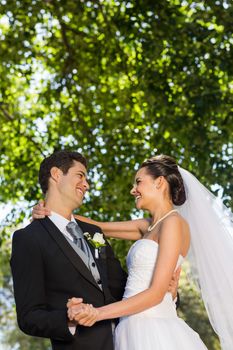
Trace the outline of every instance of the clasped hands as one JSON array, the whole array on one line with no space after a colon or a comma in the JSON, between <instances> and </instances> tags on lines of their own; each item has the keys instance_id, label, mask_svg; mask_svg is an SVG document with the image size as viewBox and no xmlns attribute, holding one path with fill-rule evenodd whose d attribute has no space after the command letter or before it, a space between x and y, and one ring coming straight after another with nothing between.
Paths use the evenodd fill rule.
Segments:
<instances>
[{"instance_id":1,"label":"clasped hands","mask_svg":"<svg viewBox=\"0 0 233 350\"><path fill-rule=\"evenodd\" d=\"M73 323L79 325L90 327L96 323L99 319L99 312L98 308L94 308L92 304L87 304L83 303L83 299L82 298L78 298L72 297L74 298L69 299L67 305L68 310L67 311L68 317L71 323ZM177 292L179 277L182 268L178 268L174 273L169 285L168 292L172 293L173 299L177 296Z\"/></svg>"},{"instance_id":2,"label":"clasped hands","mask_svg":"<svg viewBox=\"0 0 233 350\"><path fill-rule=\"evenodd\" d=\"M67 305L68 310L67 311L68 317L70 321L76 324L84 326L91 327L97 320L98 322L98 317L99 313L97 308L93 307L93 305L91 304L87 304L83 303L83 299L74 297L70 299L69 298Z\"/></svg>"}]
</instances>

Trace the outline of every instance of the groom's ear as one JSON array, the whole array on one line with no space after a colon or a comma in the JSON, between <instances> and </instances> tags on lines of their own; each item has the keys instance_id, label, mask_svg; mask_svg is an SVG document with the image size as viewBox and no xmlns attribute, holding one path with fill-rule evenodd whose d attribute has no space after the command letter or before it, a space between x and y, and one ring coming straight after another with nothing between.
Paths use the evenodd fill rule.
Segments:
<instances>
[{"instance_id":1,"label":"groom's ear","mask_svg":"<svg viewBox=\"0 0 233 350\"><path fill-rule=\"evenodd\" d=\"M58 181L63 173L62 170L56 167L52 167L50 171L51 179L56 182Z\"/></svg>"}]
</instances>

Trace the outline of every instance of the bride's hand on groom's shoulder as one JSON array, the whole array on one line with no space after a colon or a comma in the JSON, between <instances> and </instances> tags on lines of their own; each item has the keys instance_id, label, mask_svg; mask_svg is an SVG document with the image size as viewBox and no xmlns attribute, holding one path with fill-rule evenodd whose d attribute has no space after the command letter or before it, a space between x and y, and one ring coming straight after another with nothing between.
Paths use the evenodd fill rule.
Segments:
<instances>
[{"instance_id":1,"label":"bride's hand on groom's shoulder","mask_svg":"<svg viewBox=\"0 0 233 350\"><path fill-rule=\"evenodd\" d=\"M70 320L70 321L74 321L79 325L90 327L91 326L97 321L98 315L98 309L94 308L92 304L86 304L82 303L82 299L80 298L73 298L68 301L67 305L68 309L67 313Z\"/></svg>"},{"instance_id":2,"label":"bride's hand on groom's shoulder","mask_svg":"<svg viewBox=\"0 0 233 350\"><path fill-rule=\"evenodd\" d=\"M42 200L40 200L38 204L33 207L32 214L32 220L45 218L45 216L47 216L51 214L50 210L49 209L45 207L45 202Z\"/></svg>"}]
</instances>

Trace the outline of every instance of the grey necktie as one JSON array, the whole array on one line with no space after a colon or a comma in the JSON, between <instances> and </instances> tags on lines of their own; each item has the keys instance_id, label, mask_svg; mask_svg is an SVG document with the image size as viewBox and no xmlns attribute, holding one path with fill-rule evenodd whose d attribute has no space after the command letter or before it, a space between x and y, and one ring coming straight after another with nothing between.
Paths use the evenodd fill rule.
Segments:
<instances>
[{"instance_id":1,"label":"grey necktie","mask_svg":"<svg viewBox=\"0 0 233 350\"><path fill-rule=\"evenodd\" d=\"M68 223L66 227L67 231L69 232L73 239L73 241L89 258L89 251L87 243L84 238L83 233L81 229L78 224L72 221Z\"/></svg>"}]
</instances>

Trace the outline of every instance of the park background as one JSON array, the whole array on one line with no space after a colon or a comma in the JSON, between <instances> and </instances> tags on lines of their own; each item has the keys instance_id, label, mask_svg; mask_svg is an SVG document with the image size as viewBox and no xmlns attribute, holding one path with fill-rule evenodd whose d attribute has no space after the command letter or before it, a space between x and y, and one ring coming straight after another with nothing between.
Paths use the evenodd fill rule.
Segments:
<instances>
[{"instance_id":1,"label":"park background","mask_svg":"<svg viewBox=\"0 0 233 350\"><path fill-rule=\"evenodd\" d=\"M232 30L233 6L232 1L146 0L117 1L109 0L87 1L77 0L0 0L0 184L1 220L0 243L1 247L0 262L0 349L42 350L50 349L48 341L26 336L18 330L15 317L15 309L9 263L12 233L17 228L27 224L32 208L42 196L37 179L39 165L44 156L64 148L82 152L89 159L89 175L91 189L79 212L98 220L122 220L143 215L134 209L134 201L129 194L135 171L140 163L146 158L161 153L173 156L179 164L193 173L229 207L233 209L232 199L233 193L232 171L233 155L233 39ZM186 277L187 266L182 273L180 288L181 305L178 313L201 335L209 350L220 350L218 340L211 328L195 287ZM131 243L123 241L112 241L115 251L125 265L125 256Z\"/></svg>"}]
</instances>

